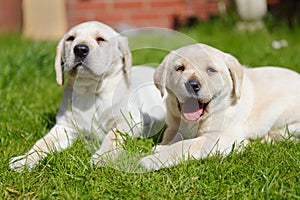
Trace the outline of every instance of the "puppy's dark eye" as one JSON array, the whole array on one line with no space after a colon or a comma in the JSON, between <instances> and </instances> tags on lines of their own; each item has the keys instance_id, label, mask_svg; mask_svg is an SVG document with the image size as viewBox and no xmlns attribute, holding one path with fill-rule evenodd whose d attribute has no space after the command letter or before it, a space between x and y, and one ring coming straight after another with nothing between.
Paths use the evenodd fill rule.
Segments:
<instances>
[{"instance_id":1,"label":"puppy's dark eye","mask_svg":"<svg viewBox=\"0 0 300 200\"><path fill-rule=\"evenodd\" d=\"M70 36L65 40L71 42L75 40L75 37L74 36Z\"/></svg>"},{"instance_id":2,"label":"puppy's dark eye","mask_svg":"<svg viewBox=\"0 0 300 200\"><path fill-rule=\"evenodd\" d=\"M208 74L209 73L213 73L217 72L217 70L213 68L211 68L211 67L207 69Z\"/></svg>"},{"instance_id":3,"label":"puppy's dark eye","mask_svg":"<svg viewBox=\"0 0 300 200\"><path fill-rule=\"evenodd\" d=\"M106 41L105 39L101 37L97 37L96 39L98 43L100 43Z\"/></svg>"},{"instance_id":4,"label":"puppy's dark eye","mask_svg":"<svg viewBox=\"0 0 300 200\"><path fill-rule=\"evenodd\" d=\"M176 71L179 72L183 72L185 69L186 68L182 65L180 65L176 67Z\"/></svg>"}]
</instances>

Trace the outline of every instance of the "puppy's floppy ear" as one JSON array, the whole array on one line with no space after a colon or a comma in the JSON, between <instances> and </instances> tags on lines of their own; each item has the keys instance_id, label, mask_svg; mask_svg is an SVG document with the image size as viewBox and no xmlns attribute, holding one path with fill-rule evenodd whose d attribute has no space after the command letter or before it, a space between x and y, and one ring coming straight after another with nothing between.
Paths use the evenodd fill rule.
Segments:
<instances>
[{"instance_id":1,"label":"puppy's floppy ear","mask_svg":"<svg viewBox=\"0 0 300 200\"><path fill-rule=\"evenodd\" d=\"M63 58L64 60L64 45L65 35L60 41L56 49L55 67L56 75L56 80L58 85L61 86L63 85L64 81L63 67L64 63Z\"/></svg>"},{"instance_id":2,"label":"puppy's floppy ear","mask_svg":"<svg viewBox=\"0 0 300 200\"><path fill-rule=\"evenodd\" d=\"M132 63L132 56L129 47L128 43L128 39L127 38L123 36L119 36L118 39L118 47L121 52L123 61L123 71L124 71L127 83L130 83L130 79L129 74L131 69Z\"/></svg>"},{"instance_id":3,"label":"puppy's floppy ear","mask_svg":"<svg viewBox=\"0 0 300 200\"><path fill-rule=\"evenodd\" d=\"M241 94L241 90L244 74L244 69L236 58L229 54L227 54L226 57L226 64L230 72L231 77L233 82L233 86L234 92L233 94L236 100L237 100L240 98Z\"/></svg>"},{"instance_id":4,"label":"puppy's floppy ear","mask_svg":"<svg viewBox=\"0 0 300 200\"><path fill-rule=\"evenodd\" d=\"M159 89L160 92L162 97L164 96L166 88L166 82L168 66L168 57L169 56L165 57L161 64L159 65L154 74L154 82L155 86Z\"/></svg>"}]
</instances>

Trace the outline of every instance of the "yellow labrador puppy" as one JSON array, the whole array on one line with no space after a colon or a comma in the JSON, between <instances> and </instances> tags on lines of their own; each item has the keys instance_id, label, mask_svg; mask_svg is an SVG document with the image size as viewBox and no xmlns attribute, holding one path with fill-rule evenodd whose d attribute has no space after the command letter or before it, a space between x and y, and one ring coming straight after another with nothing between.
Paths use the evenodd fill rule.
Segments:
<instances>
[{"instance_id":1,"label":"yellow labrador puppy","mask_svg":"<svg viewBox=\"0 0 300 200\"><path fill-rule=\"evenodd\" d=\"M55 62L56 76L57 83L61 86L64 82L64 73L68 74L68 83L65 88L63 98L56 119L56 124L45 137L37 141L29 151L24 155L12 158L9 166L17 171L21 171L25 169L31 169L50 153L63 150L72 145L75 140L83 133L96 133L102 143L100 148L92 157L91 163L96 164L105 164L105 159L114 159L118 154L117 142L123 141L118 131L135 136L150 128L153 121L163 119L164 115L164 105L159 92L153 82L153 77L155 69L149 67L143 66L136 67L131 69L131 55L126 37L121 36L110 27L100 22L93 21L80 24L74 27L65 34L59 43L57 49Z\"/></svg>"},{"instance_id":2,"label":"yellow labrador puppy","mask_svg":"<svg viewBox=\"0 0 300 200\"><path fill-rule=\"evenodd\" d=\"M259 138L268 140L281 138L291 134L295 136L300 133L300 75L290 70L276 67L263 67L252 69L245 68L232 56L204 44L195 44L186 46L170 53L164 60L155 73L155 83L162 93L167 92L167 123L168 127L164 134L162 145L157 146L155 154L143 158L140 163L150 170L154 170L179 164L183 160L204 158L212 154L219 153L226 156L233 148L243 144L247 144L249 140Z\"/></svg>"}]
</instances>

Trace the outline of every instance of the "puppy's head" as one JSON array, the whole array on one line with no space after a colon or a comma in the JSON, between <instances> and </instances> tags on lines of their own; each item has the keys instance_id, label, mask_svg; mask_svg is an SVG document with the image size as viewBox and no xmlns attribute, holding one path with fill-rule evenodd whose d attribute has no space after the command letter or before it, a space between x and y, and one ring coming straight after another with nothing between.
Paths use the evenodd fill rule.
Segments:
<instances>
[{"instance_id":1,"label":"puppy's head","mask_svg":"<svg viewBox=\"0 0 300 200\"><path fill-rule=\"evenodd\" d=\"M171 99L172 104L176 105L172 111L175 115L181 115L186 121L194 121L203 120L212 113L217 111L231 104L233 104L240 98L241 92L241 87L243 76L243 69L237 60L237 59L230 55L222 52L216 49L203 44L195 44L193 45L186 46L174 51L167 55L156 71L154 77L154 82L162 94L166 91Z\"/></svg>"},{"instance_id":2,"label":"puppy's head","mask_svg":"<svg viewBox=\"0 0 300 200\"><path fill-rule=\"evenodd\" d=\"M59 85L63 85L64 79L63 73L65 72L73 76L84 76L99 77L113 74L122 70L126 73L129 72L131 65L131 54L128 45L128 41L126 37L122 37L110 27L102 23L95 21L90 21L78 25L70 29L61 39L57 47L55 63L56 77L57 82Z\"/></svg>"}]
</instances>

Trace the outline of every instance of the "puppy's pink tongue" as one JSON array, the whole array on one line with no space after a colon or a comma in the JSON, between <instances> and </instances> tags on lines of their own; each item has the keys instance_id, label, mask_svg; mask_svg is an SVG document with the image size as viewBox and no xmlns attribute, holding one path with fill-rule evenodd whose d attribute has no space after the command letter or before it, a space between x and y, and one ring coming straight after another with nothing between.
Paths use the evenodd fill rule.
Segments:
<instances>
[{"instance_id":1,"label":"puppy's pink tongue","mask_svg":"<svg viewBox=\"0 0 300 200\"><path fill-rule=\"evenodd\" d=\"M182 103L182 113L185 118L190 121L195 121L199 119L202 114L204 110L203 108L203 104L199 103L197 99L191 98L186 101L187 102Z\"/></svg>"}]
</instances>

